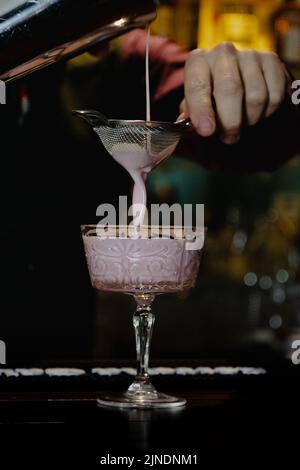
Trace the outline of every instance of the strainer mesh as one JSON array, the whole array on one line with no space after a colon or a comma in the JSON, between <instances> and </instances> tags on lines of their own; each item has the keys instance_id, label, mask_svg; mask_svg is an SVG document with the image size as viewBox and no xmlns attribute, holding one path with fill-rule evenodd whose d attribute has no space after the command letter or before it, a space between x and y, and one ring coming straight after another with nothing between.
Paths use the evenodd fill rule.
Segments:
<instances>
[{"instance_id":1,"label":"strainer mesh","mask_svg":"<svg viewBox=\"0 0 300 470\"><path fill-rule=\"evenodd\" d=\"M156 125L158 126L148 126L144 124L129 124L131 125L122 124L114 127L104 126L94 127L95 131L101 140L108 153L113 156L114 150L114 146L120 146L121 144L125 151L128 144L128 150L132 144L140 146L141 151L146 152L157 161L168 157L175 149L179 142L182 135L182 131L168 130L162 126Z\"/></svg>"}]
</instances>

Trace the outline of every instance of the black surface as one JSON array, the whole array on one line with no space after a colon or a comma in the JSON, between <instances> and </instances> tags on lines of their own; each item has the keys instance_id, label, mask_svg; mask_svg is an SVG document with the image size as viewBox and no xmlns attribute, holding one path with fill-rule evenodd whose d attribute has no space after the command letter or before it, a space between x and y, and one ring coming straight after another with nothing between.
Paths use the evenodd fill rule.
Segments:
<instances>
[{"instance_id":1,"label":"black surface","mask_svg":"<svg viewBox=\"0 0 300 470\"><path fill-rule=\"evenodd\" d=\"M1 439L5 449L13 448L20 450L12 454L13 459L26 463L47 463L55 464L84 462L87 468L97 467L102 456L110 455L134 456L154 453L175 455L192 453L199 455L198 468L208 468L206 463L239 461L245 464L266 461L270 464L282 457L285 463L296 461L298 454L298 435L294 428L300 420L299 404L299 367L283 362L269 369L266 376L229 376L175 377L167 376L154 378L153 382L160 390L185 397L189 400L186 407L176 412L135 410L131 412L98 408L95 397L106 391L123 390L132 380L126 375L109 378L96 378L88 374L82 378L1 379L0 403ZM137 462L135 468L143 468L147 466Z\"/></svg>"}]
</instances>

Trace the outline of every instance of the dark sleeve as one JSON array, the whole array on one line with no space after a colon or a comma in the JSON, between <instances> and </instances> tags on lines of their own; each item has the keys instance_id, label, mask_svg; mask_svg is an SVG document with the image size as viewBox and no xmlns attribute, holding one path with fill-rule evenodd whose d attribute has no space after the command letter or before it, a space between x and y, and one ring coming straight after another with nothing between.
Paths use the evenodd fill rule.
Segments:
<instances>
[{"instance_id":1,"label":"dark sleeve","mask_svg":"<svg viewBox=\"0 0 300 470\"><path fill-rule=\"evenodd\" d=\"M272 171L279 167L299 151L300 145L300 132L299 111L297 107L293 105L290 97L288 94L286 99L277 111L269 118L254 126L245 126L242 131L240 140L237 144L231 145L223 144L217 136L209 138L202 138L193 132L185 135L180 144L179 148L179 152L192 158L211 170L244 171Z\"/></svg>"}]
</instances>

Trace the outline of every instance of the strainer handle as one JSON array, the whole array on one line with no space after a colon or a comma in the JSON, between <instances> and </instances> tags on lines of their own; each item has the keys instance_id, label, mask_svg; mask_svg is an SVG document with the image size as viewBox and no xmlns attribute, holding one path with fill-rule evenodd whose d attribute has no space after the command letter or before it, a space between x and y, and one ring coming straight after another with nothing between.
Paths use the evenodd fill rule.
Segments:
<instances>
[{"instance_id":1,"label":"strainer handle","mask_svg":"<svg viewBox=\"0 0 300 470\"><path fill-rule=\"evenodd\" d=\"M109 121L103 114L98 111L90 110L74 110L73 109L72 114L77 116L83 119L89 123L93 128L98 126L102 124L103 125L110 126L110 122Z\"/></svg>"}]
</instances>

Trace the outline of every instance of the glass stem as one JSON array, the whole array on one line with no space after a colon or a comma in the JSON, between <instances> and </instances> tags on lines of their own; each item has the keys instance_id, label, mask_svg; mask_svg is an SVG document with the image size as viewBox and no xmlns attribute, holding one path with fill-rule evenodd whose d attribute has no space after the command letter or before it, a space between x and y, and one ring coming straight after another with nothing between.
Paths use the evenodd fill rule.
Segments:
<instances>
[{"instance_id":1,"label":"glass stem","mask_svg":"<svg viewBox=\"0 0 300 470\"><path fill-rule=\"evenodd\" d=\"M154 299L153 295L144 294L139 296L134 296L137 303L137 307L133 317L133 323L135 331L137 360L137 374L134 382L128 389L129 392L137 392L151 394L156 392L150 381L148 372L150 347L155 317L151 309L151 305Z\"/></svg>"}]
</instances>

